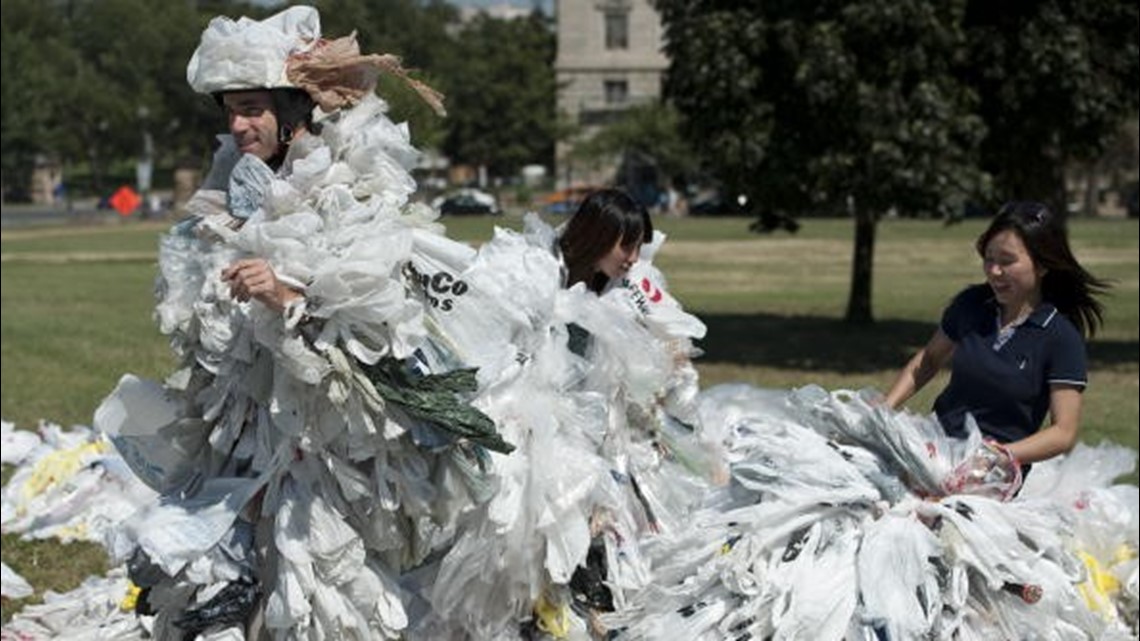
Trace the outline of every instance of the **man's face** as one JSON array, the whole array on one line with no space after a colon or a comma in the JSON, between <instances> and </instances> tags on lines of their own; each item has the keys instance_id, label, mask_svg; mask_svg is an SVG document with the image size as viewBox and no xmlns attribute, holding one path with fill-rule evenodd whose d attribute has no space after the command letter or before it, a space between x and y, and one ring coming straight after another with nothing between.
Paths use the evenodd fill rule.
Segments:
<instances>
[{"instance_id":1,"label":"man's face","mask_svg":"<svg viewBox=\"0 0 1140 641\"><path fill-rule=\"evenodd\" d=\"M271 159L278 152L278 123L270 92L265 90L228 92L223 95L223 104L227 114L229 129L238 147L242 153L252 154L264 161Z\"/></svg>"}]
</instances>

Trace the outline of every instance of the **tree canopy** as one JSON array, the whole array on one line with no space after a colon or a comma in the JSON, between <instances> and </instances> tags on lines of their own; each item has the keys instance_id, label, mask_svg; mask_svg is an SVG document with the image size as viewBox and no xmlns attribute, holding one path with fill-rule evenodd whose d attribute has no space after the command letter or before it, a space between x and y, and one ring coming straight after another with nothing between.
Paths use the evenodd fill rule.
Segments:
<instances>
[{"instance_id":1,"label":"tree canopy","mask_svg":"<svg viewBox=\"0 0 1140 641\"><path fill-rule=\"evenodd\" d=\"M681 136L679 129L680 115L671 104L657 102L632 107L621 112L616 119L591 137L576 144L570 154L572 158L589 164L598 165L625 156L634 155L651 160L661 174L674 186L683 186L699 168L691 148Z\"/></svg>"},{"instance_id":2,"label":"tree canopy","mask_svg":"<svg viewBox=\"0 0 1140 641\"><path fill-rule=\"evenodd\" d=\"M143 150L142 131L149 131L173 157L209 147L204 125L213 113L186 85L184 67L206 19L185 3L168 3L157 0L79 0L68 3L44 3L33 0L13 0L3 3L0 42L3 48L2 157L5 178L24 176L38 155L52 156L65 162L89 161L96 182L104 165L114 160L137 157Z\"/></svg>"},{"instance_id":3,"label":"tree canopy","mask_svg":"<svg viewBox=\"0 0 1140 641\"><path fill-rule=\"evenodd\" d=\"M143 152L145 133L153 139L158 165L169 168L187 161L203 166L210 156L215 134L225 127L216 105L209 97L194 94L185 80L185 67L207 22L216 15L263 17L278 9L233 1L169 2L162 0L71 0L67 2L7 0L0 7L0 46L2 50L2 161L5 186L24 184L39 157L87 168L100 191L100 176L109 166L132 163ZM464 24L456 8L443 0L318 0L324 34L338 36L357 31L362 50L397 54L416 77L444 92L450 116L441 119L400 82L382 77L378 91L389 102L394 120L409 122L415 145L442 148L454 161L486 165L493 175L511 175L523 164L553 162L554 110L554 34L547 19L538 14L526 19L496 20L483 16Z\"/></svg>"},{"instance_id":4,"label":"tree canopy","mask_svg":"<svg viewBox=\"0 0 1140 641\"><path fill-rule=\"evenodd\" d=\"M684 129L714 173L733 191L747 195L764 220L807 212L853 212L857 221L857 239L848 320L870 321L871 279L875 220L892 208L914 211L951 211L985 186L976 155L984 128L974 111L975 95L953 78L953 59L965 39L960 24L965 2L928 3L921 0L865 0L815 3L771 2L721 9L721 2L660 2L671 62L665 92L685 117Z\"/></svg>"},{"instance_id":5,"label":"tree canopy","mask_svg":"<svg viewBox=\"0 0 1140 641\"><path fill-rule=\"evenodd\" d=\"M455 160L487 167L492 175L505 176L515 175L522 166L533 162L551 166L557 127L553 63L556 51L554 33L546 18L535 12L529 18L504 21L481 15L463 27L457 34L457 53L462 62L448 76L447 89L453 108L443 151Z\"/></svg>"},{"instance_id":6,"label":"tree canopy","mask_svg":"<svg viewBox=\"0 0 1140 641\"><path fill-rule=\"evenodd\" d=\"M997 3L972 0L962 23L968 38L966 52L958 68L959 79L979 95L978 113L988 127L982 146L982 167L994 177L995 191L1003 198L1045 200L1062 212L1065 206L1063 169L1069 161L1089 162L1105 152L1127 117L1135 118L1140 104L1140 12L1136 3L1110 0L1047 1L1028 3Z\"/></svg>"},{"instance_id":7,"label":"tree canopy","mask_svg":"<svg viewBox=\"0 0 1140 641\"><path fill-rule=\"evenodd\" d=\"M1054 192L1042 193L1042 181L1058 180L1054 167L1065 158L1098 152L1136 103L1136 5L1100 0L1022 5L1007 18L1006 5L967 0L930 3L917 0L727 3L714 0L659 0L670 61L664 92L682 115L682 130L712 174L734 192L747 195L767 229L776 226L781 217L810 213L851 213L856 218L856 241L847 320L871 321L871 271L876 220L886 213L957 215L967 201L1024 195L1047 200ZM1115 34L1102 40L1101 30L1112 28Z\"/></svg>"}]
</instances>

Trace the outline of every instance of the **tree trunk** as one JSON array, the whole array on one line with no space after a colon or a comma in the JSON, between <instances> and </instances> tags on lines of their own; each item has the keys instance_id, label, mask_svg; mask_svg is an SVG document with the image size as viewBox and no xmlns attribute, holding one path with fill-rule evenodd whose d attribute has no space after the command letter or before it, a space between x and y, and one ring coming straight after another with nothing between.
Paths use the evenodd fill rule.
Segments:
<instances>
[{"instance_id":1,"label":"tree trunk","mask_svg":"<svg viewBox=\"0 0 1140 641\"><path fill-rule=\"evenodd\" d=\"M1053 153L1044 151L1035 155L1028 154L1022 157L1017 165L1008 169L1004 180L999 181L1001 200L1025 200L1043 202L1058 216L1065 218L1068 214L1065 174L1062 161Z\"/></svg>"},{"instance_id":2,"label":"tree trunk","mask_svg":"<svg viewBox=\"0 0 1140 641\"><path fill-rule=\"evenodd\" d=\"M1096 160L1091 160L1086 163L1086 176L1082 214L1086 218L1096 217L1098 213L1100 199L1099 194L1100 177L1101 173L1099 169L1100 163Z\"/></svg>"},{"instance_id":3,"label":"tree trunk","mask_svg":"<svg viewBox=\"0 0 1140 641\"><path fill-rule=\"evenodd\" d=\"M872 311L872 282L874 249L877 219L874 213L860 208L855 211L855 243L853 255L851 285L845 318L845 322L853 324L868 324L874 321Z\"/></svg>"},{"instance_id":4,"label":"tree trunk","mask_svg":"<svg viewBox=\"0 0 1140 641\"><path fill-rule=\"evenodd\" d=\"M105 196L110 196L103 191L103 169L98 150L97 143L89 141L87 148L87 157L91 180L90 188L95 196L100 199Z\"/></svg>"}]
</instances>

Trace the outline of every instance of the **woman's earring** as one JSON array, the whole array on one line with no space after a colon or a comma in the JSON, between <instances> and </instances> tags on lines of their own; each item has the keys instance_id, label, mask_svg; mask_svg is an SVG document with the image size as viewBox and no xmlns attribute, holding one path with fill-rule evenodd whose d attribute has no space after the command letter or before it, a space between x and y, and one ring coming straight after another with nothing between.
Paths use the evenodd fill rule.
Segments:
<instances>
[{"instance_id":1,"label":"woman's earring","mask_svg":"<svg viewBox=\"0 0 1140 641\"><path fill-rule=\"evenodd\" d=\"M291 126L287 125L283 125L280 130L280 139L279 141L283 144L290 144L294 136L294 130Z\"/></svg>"}]
</instances>

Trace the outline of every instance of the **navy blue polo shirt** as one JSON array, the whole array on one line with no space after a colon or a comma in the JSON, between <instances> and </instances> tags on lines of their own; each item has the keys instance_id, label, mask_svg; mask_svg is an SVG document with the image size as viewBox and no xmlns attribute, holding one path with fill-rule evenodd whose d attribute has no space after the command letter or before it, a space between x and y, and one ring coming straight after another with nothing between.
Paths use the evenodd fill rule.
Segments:
<instances>
[{"instance_id":1,"label":"navy blue polo shirt","mask_svg":"<svg viewBox=\"0 0 1140 641\"><path fill-rule=\"evenodd\" d=\"M1050 303L1042 302L998 349L993 348L998 337L1000 307L987 284L969 287L958 294L942 315L941 329L955 344L950 382L935 402L934 410L947 433L953 436L963 436L966 413L972 414L984 435L1004 443L1016 441L1033 434L1039 429L1049 409L1050 385L1056 383L1071 384L1083 390L1087 382L1087 364L1085 342L1076 327Z\"/></svg>"}]
</instances>

